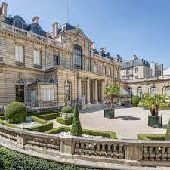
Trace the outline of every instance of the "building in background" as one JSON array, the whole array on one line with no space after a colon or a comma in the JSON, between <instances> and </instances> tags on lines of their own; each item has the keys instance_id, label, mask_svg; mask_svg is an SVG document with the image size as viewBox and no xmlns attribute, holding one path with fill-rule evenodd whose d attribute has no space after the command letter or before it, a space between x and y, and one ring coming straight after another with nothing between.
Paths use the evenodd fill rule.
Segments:
<instances>
[{"instance_id":1,"label":"building in background","mask_svg":"<svg viewBox=\"0 0 170 170\"><path fill-rule=\"evenodd\" d=\"M134 55L132 60L128 61L122 62L122 65L120 73L120 78L123 80L131 80L144 79L152 77L156 77L164 75L163 74L163 65L161 64L154 63L150 63L147 61L143 59L139 58L135 55Z\"/></svg>"}]
</instances>

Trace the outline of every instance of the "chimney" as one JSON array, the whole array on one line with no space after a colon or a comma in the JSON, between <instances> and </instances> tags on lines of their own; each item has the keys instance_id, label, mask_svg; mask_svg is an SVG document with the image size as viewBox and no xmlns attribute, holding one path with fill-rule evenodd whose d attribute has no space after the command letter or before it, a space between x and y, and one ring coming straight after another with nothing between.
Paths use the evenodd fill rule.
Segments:
<instances>
[{"instance_id":1,"label":"chimney","mask_svg":"<svg viewBox=\"0 0 170 170\"><path fill-rule=\"evenodd\" d=\"M38 23L39 25L39 17L38 16L34 16L32 19L33 24L34 23Z\"/></svg>"},{"instance_id":2,"label":"chimney","mask_svg":"<svg viewBox=\"0 0 170 170\"><path fill-rule=\"evenodd\" d=\"M138 56L137 55L133 55L133 60L137 60L138 58Z\"/></svg>"},{"instance_id":3,"label":"chimney","mask_svg":"<svg viewBox=\"0 0 170 170\"><path fill-rule=\"evenodd\" d=\"M1 9L2 16L3 14L6 18L7 14L8 4L4 2L2 2Z\"/></svg>"},{"instance_id":4,"label":"chimney","mask_svg":"<svg viewBox=\"0 0 170 170\"><path fill-rule=\"evenodd\" d=\"M52 30L53 28L52 35L54 39L58 34L59 24L58 22L54 22L52 25Z\"/></svg>"}]
</instances>

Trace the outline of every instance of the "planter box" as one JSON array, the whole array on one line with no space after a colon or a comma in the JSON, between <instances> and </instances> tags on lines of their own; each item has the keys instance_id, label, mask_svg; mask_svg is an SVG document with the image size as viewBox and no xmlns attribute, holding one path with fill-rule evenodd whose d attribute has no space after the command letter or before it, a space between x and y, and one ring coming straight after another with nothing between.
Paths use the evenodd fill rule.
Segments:
<instances>
[{"instance_id":1,"label":"planter box","mask_svg":"<svg viewBox=\"0 0 170 170\"><path fill-rule=\"evenodd\" d=\"M114 117L114 109L105 109L104 112L104 117L111 119L115 118Z\"/></svg>"},{"instance_id":2,"label":"planter box","mask_svg":"<svg viewBox=\"0 0 170 170\"><path fill-rule=\"evenodd\" d=\"M161 127L162 127L162 115L160 116L148 116L148 126L154 127L158 127L156 128Z\"/></svg>"}]
</instances>

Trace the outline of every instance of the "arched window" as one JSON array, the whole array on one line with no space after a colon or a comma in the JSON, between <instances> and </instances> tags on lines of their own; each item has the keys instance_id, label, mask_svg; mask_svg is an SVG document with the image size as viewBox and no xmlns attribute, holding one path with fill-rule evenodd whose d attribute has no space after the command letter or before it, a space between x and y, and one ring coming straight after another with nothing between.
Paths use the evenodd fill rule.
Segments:
<instances>
[{"instance_id":1,"label":"arched window","mask_svg":"<svg viewBox=\"0 0 170 170\"><path fill-rule=\"evenodd\" d=\"M73 63L74 67L78 69L82 69L82 64L83 66L82 61L83 63L82 56L82 47L78 45L74 45L73 52Z\"/></svg>"},{"instance_id":2,"label":"arched window","mask_svg":"<svg viewBox=\"0 0 170 170\"><path fill-rule=\"evenodd\" d=\"M142 96L142 87L140 85L137 89L137 96L141 98Z\"/></svg>"},{"instance_id":3,"label":"arched window","mask_svg":"<svg viewBox=\"0 0 170 170\"><path fill-rule=\"evenodd\" d=\"M72 97L72 83L68 80L66 80L64 84L64 92L65 96L64 94L65 98L66 103L67 101L71 101Z\"/></svg>"},{"instance_id":4,"label":"arched window","mask_svg":"<svg viewBox=\"0 0 170 170\"><path fill-rule=\"evenodd\" d=\"M165 89L165 94L166 96L170 96L170 86L166 86Z\"/></svg>"},{"instance_id":5,"label":"arched window","mask_svg":"<svg viewBox=\"0 0 170 170\"><path fill-rule=\"evenodd\" d=\"M156 95L157 94L157 90L156 86L151 86L150 89L150 94L152 95Z\"/></svg>"}]
</instances>

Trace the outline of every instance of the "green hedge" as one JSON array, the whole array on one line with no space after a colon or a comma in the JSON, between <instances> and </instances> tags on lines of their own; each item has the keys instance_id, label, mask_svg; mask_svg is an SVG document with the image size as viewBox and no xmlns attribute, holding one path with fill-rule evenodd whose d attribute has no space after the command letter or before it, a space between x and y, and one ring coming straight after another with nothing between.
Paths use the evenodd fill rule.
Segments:
<instances>
[{"instance_id":1,"label":"green hedge","mask_svg":"<svg viewBox=\"0 0 170 170\"><path fill-rule=\"evenodd\" d=\"M169 119L167 127L165 136L165 140L170 140L170 119Z\"/></svg>"},{"instance_id":2,"label":"green hedge","mask_svg":"<svg viewBox=\"0 0 170 170\"><path fill-rule=\"evenodd\" d=\"M0 119L0 124L7 126L11 128L16 128L16 126L7 122L4 120Z\"/></svg>"},{"instance_id":3,"label":"green hedge","mask_svg":"<svg viewBox=\"0 0 170 170\"><path fill-rule=\"evenodd\" d=\"M116 134L115 132L107 131L100 131L92 130L84 129L82 130L83 134L95 136L100 136L113 139L117 139ZM52 134L57 134L61 132L68 132L70 131L70 127L62 126L61 127L55 128L48 131L47 132L47 133Z\"/></svg>"},{"instance_id":4,"label":"green hedge","mask_svg":"<svg viewBox=\"0 0 170 170\"><path fill-rule=\"evenodd\" d=\"M61 127L50 129L52 130L47 131L48 134L57 134L61 132L69 132L70 131L70 127L62 126Z\"/></svg>"},{"instance_id":5,"label":"green hedge","mask_svg":"<svg viewBox=\"0 0 170 170\"><path fill-rule=\"evenodd\" d=\"M40 115L38 115L38 117L46 120L50 120L55 119L60 116L60 115L59 111L58 113L51 113Z\"/></svg>"},{"instance_id":6,"label":"green hedge","mask_svg":"<svg viewBox=\"0 0 170 170\"><path fill-rule=\"evenodd\" d=\"M1 147L0 150L0 168L7 170L90 170L90 168L83 167L74 165L67 164L63 164L46 160L31 156L25 155L27 154L22 154L18 152L12 150L6 149L8 148Z\"/></svg>"},{"instance_id":7,"label":"green hedge","mask_svg":"<svg viewBox=\"0 0 170 170\"><path fill-rule=\"evenodd\" d=\"M140 100L141 99L137 96L132 96L132 105L135 107L137 107L138 103L139 105Z\"/></svg>"},{"instance_id":8,"label":"green hedge","mask_svg":"<svg viewBox=\"0 0 170 170\"><path fill-rule=\"evenodd\" d=\"M28 130L32 131L36 131L43 132L47 131L53 128L53 123L51 122L49 122L36 116L32 116L32 120L37 122L42 124L35 127L29 128Z\"/></svg>"},{"instance_id":9,"label":"green hedge","mask_svg":"<svg viewBox=\"0 0 170 170\"><path fill-rule=\"evenodd\" d=\"M138 134L137 136L139 140L153 140L164 141L165 139L165 134Z\"/></svg>"},{"instance_id":10,"label":"green hedge","mask_svg":"<svg viewBox=\"0 0 170 170\"><path fill-rule=\"evenodd\" d=\"M51 122L49 122L35 127L33 127L28 130L33 131L44 132L49 130L52 129L53 129L53 123Z\"/></svg>"},{"instance_id":11,"label":"green hedge","mask_svg":"<svg viewBox=\"0 0 170 170\"><path fill-rule=\"evenodd\" d=\"M73 108L70 106L64 106L61 111L61 112L66 113L73 113Z\"/></svg>"},{"instance_id":12,"label":"green hedge","mask_svg":"<svg viewBox=\"0 0 170 170\"><path fill-rule=\"evenodd\" d=\"M57 117L56 120L58 123L65 125L71 125L72 123L72 118L67 118Z\"/></svg>"},{"instance_id":13,"label":"green hedge","mask_svg":"<svg viewBox=\"0 0 170 170\"><path fill-rule=\"evenodd\" d=\"M83 134L95 136L101 136L106 138L117 139L116 134L115 132L107 131L101 131L93 130L83 129Z\"/></svg>"}]
</instances>

